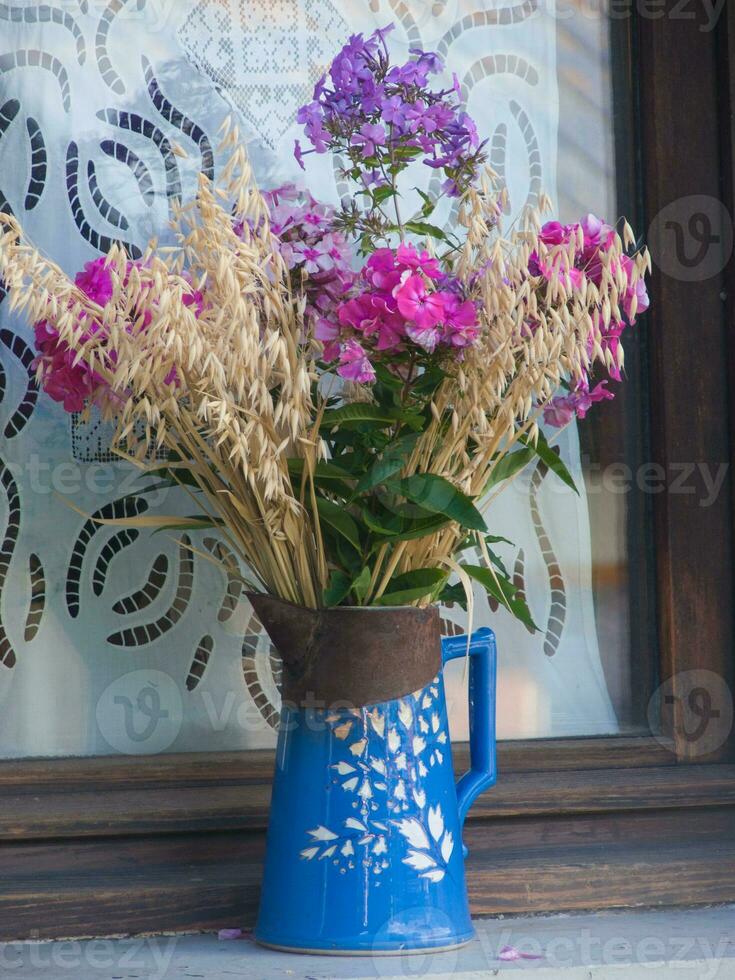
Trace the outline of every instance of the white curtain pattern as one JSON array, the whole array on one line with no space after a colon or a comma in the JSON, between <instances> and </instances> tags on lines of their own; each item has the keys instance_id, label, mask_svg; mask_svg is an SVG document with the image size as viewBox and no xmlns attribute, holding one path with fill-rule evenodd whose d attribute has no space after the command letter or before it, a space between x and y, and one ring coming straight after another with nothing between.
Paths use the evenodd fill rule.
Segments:
<instances>
[{"instance_id":1,"label":"white curtain pattern","mask_svg":"<svg viewBox=\"0 0 735 980\"><path fill-rule=\"evenodd\" d=\"M193 194L197 170L216 171L216 132L227 114L235 111L262 186L304 179L315 195L335 203L344 192L328 156L310 156L304 176L293 159L294 115L333 53L349 34L396 21L392 44L399 58L412 46L438 50L462 83L471 113L490 142L491 162L508 181L512 213L543 190L556 197L559 118L556 21L548 2L539 11L536 0L437 0L176 0L115 0L79 2L0 4L0 203L13 209L36 244L73 273L119 238L136 251L154 234L163 235L172 200ZM71 418L34 387L31 330L1 304L0 325L0 757L219 750L273 745L278 706L278 658L234 583L171 534L126 531L92 524L66 505L68 500L85 513L111 513L132 484L131 470L108 455L105 427ZM490 625L497 631L500 655L499 734L508 737L610 733L618 728L600 665L591 586L591 545L586 503L537 467L524 475L487 510L490 528L514 542L497 546L542 628L534 635L478 594L473 626ZM454 664L449 687L454 736L467 737L463 667ZM559 451L582 489L577 432L570 427L558 441ZM149 502L149 509L192 508L171 496ZM197 534L197 549L216 551L216 539ZM444 613L456 629L466 624L460 609ZM185 147L187 160L173 154L172 142ZM419 175L429 189L431 173Z\"/></svg>"}]
</instances>

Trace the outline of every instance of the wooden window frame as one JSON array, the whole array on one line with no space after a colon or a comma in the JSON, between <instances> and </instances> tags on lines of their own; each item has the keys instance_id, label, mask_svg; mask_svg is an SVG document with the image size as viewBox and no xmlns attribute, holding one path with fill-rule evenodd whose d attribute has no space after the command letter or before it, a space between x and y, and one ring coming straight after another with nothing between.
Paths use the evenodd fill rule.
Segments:
<instances>
[{"instance_id":1,"label":"wooden window frame","mask_svg":"<svg viewBox=\"0 0 735 980\"><path fill-rule=\"evenodd\" d=\"M464 835L469 849L468 882L474 914L735 901L735 769L731 737L710 757L700 758L684 730L681 705L690 692L689 671L714 670L733 688L733 491L731 465L719 496L709 508L700 507L696 496L666 492L652 498L660 680L669 681L673 699L662 707L662 734L511 742L499 745L500 781L471 810ZM199 929L252 924L256 908L274 753L255 752L0 762L0 939ZM635 19L629 36L639 88L640 159L647 222L671 201L697 193L721 198L733 214L735 175L735 12L723 10L715 31L703 31L697 22L668 15ZM693 285L655 274L648 319L652 459L665 467L688 462L732 463L731 421L735 416L735 349L726 330L735 315L735 264L731 259L721 276ZM467 746L454 748L456 770L466 769Z\"/></svg>"}]
</instances>

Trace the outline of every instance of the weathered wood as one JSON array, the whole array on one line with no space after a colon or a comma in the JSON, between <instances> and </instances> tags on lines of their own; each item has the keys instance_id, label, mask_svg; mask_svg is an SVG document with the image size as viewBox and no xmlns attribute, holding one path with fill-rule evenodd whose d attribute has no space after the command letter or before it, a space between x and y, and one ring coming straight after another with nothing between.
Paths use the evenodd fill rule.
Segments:
<instances>
[{"instance_id":1,"label":"weathered wood","mask_svg":"<svg viewBox=\"0 0 735 980\"><path fill-rule=\"evenodd\" d=\"M210 930L229 926L252 927L256 916L265 839L263 832L230 832L0 845L0 939L175 931ZM464 836L470 851L467 870L471 907L475 915L616 907L625 905L690 904L732 900L735 871L735 807L679 811L580 815L560 819L526 818L470 823Z\"/></svg>"},{"instance_id":2,"label":"weathered wood","mask_svg":"<svg viewBox=\"0 0 735 980\"><path fill-rule=\"evenodd\" d=\"M167 786L208 786L213 787L271 782L275 752L271 750L251 750L238 752L194 753L153 756L117 756L85 758L0 761L0 795L22 793L69 792L93 788L98 792L117 789L160 788ZM672 744L650 737L610 737L527 740L501 742L498 747L499 768L503 773L657 766L673 765L676 761ZM459 743L452 747L455 769L459 774L469 766L468 743Z\"/></svg>"},{"instance_id":3,"label":"weathered wood","mask_svg":"<svg viewBox=\"0 0 735 980\"><path fill-rule=\"evenodd\" d=\"M219 786L214 794L209 785L156 788L125 788L71 792L23 793L5 796L0 814L0 840L100 837L242 830L263 830L267 825L270 796L269 783ZM574 814L735 805L735 766L716 766L526 773L512 773L502 776L497 786L481 795L471 809L467 820L474 822L528 816L562 817Z\"/></svg>"},{"instance_id":4,"label":"weathered wood","mask_svg":"<svg viewBox=\"0 0 735 980\"><path fill-rule=\"evenodd\" d=\"M717 217L723 175L720 156L721 130L721 98L716 31L699 30L693 21L664 16L656 19L640 17L639 30L640 125L642 137L644 190L649 236L656 264L651 281L652 307L648 315L651 361L650 391L653 457L670 481L667 491L653 496L656 548L661 676L672 684L661 705L664 728L675 739L680 760L702 760L702 744L687 738L686 702L693 690L706 686L699 671L715 672L733 687L733 526L728 415L728 330L723 303L723 277L712 257L717 241L706 244L710 234L721 241L726 230ZM722 465L728 468L720 490L708 504L699 467L706 465L713 477ZM722 744L712 758L726 758L729 753L730 718L710 716L708 736L720 726ZM689 493L680 482L688 472Z\"/></svg>"}]
</instances>

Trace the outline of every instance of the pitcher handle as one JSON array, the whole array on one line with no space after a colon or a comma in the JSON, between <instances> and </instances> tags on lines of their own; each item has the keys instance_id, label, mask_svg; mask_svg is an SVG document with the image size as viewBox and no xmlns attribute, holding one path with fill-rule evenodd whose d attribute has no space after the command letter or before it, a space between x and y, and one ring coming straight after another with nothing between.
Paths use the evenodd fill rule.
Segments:
<instances>
[{"instance_id":1,"label":"pitcher handle","mask_svg":"<svg viewBox=\"0 0 735 980\"><path fill-rule=\"evenodd\" d=\"M495 784L497 776L495 717L496 699L496 672L497 662L495 636L490 628L484 627L471 634L469 645L470 664L469 683L469 723L471 768L460 779L457 785L459 819L462 826L470 806L481 792ZM442 638L442 661L444 665L451 660L465 656L468 651L468 643L466 634Z\"/></svg>"}]
</instances>

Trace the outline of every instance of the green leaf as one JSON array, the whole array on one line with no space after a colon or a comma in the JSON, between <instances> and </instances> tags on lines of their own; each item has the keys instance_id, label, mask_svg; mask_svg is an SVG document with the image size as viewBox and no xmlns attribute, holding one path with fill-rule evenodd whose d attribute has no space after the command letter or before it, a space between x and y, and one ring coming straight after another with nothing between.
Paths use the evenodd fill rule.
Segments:
<instances>
[{"instance_id":1,"label":"green leaf","mask_svg":"<svg viewBox=\"0 0 735 980\"><path fill-rule=\"evenodd\" d=\"M399 575L392 579L388 587L390 591L386 591L374 604L384 606L400 605L409 603L430 594L434 594L446 580L449 573L440 569L432 568L423 568Z\"/></svg>"},{"instance_id":2,"label":"green leaf","mask_svg":"<svg viewBox=\"0 0 735 980\"><path fill-rule=\"evenodd\" d=\"M321 423L321 428L328 430L337 425L356 422L377 422L390 423L395 422L400 415L400 410L378 406L370 403L357 402L344 405L339 408L325 411Z\"/></svg>"},{"instance_id":3,"label":"green leaf","mask_svg":"<svg viewBox=\"0 0 735 980\"><path fill-rule=\"evenodd\" d=\"M329 548L329 540L328 543L328 551L333 551L334 563L343 570L347 572L352 582L359 574L363 565L363 560L362 552L355 548L346 538L327 528L326 539L330 534L334 534L333 546Z\"/></svg>"},{"instance_id":4,"label":"green leaf","mask_svg":"<svg viewBox=\"0 0 735 980\"><path fill-rule=\"evenodd\" d=\"M350 577L340 570L333 570L331 573L328 586L323 591L323 600L326 607L338 606L349 593L351 585L351 581Z\"/></svg>"},{"instance_id":5,"label":"green leaf","mask_svg":"<svg viewBox=\"0 0 735 980\"><path fill-rule=\"evenodd\" d=\"M164 522L151 533L156 534L164 531L179 530L187 530L192 531L225 526L225 521L221 519L215 519L203 518L197 515L187 517L182 517L179 523L175 518L160 517L160 520ZM122 524L125 519L120 519L117 523ZM128 520L141 520L133 518ZM128 526L137 526L133 524Z\"/></svg>"},{"instance_id":6,"label":"green leaf","mask_svg":"<svg viewBox=\"0 0 735 980\"><path fill-rule=\"evenodd\" d=\"M405 224L405 229L415 234L432 237L446 242L450 241L448 236L442 229L435 225L424 221L407 221Z\"/></svg>"},{"instance_id":7,"label":"green leaf","mask_svg":"<svg viewBox=\"0 0 735 980\"><path fill-rule=\"evenodd\" d=\"M421 375L412 382L411 391L413 395L428 395L432 394L446 378L446 372L436 365L429 365Z\"/></svg>"},{"instance_id":8,"label":"green leaf","mask_svg":"<svg viewBox=\"0 0 735 980\"><path fill-rule=\"evenodd\" d=\"M561 458L548 443L542 431L539 429L536 445L529 439L522 437L521 442L540 458L547 468L556 474L570 489L579 494L573 478Z\"/></svg>"},{"instance_id":9,"label":"green leaf","mask_svg":"<svg viewBox=\"0 0 735 980\"><path fill-rule=\"evenodd\" d=\"M421 211L423 217L428 218L433 212L436 206L436 202L431 196L417 188L415 188L424 202Z\"/></svg>"},{"instance_id":10,"label":"green leaf","mask_svg":"<svg viewBox=\"0 0 735 980\"><path fill-rule=\"evenodd\" d=\"M473 530L486 531L487 527L483 518L471 499L442 477L437 475L424 473L411 476L398 481L389 481L386 485L389 489L403 496L408 500L419 505L426 510L444 515L462 526Z\"/></svg>"},{"instance_id":11,"label":"green leaf","mask_svg":"<svg viewBox=\"0 0 735 980\"><path fill-rule=\"evenodd\" d=\"M508 572L502 560L492 549L488 548L487 550L489 558L493 565L497 568L508 578Z\"/></svg>"},{"instance_id":12,"label":"green leaf","mask_svg":"<svg viewBox=\"0 0 735 980\"><path fill-rule=\"evenodd\" d=\"M524 469L534 458L535 454L531 448L525 448L505 454L494 467L490 477L485 487L485 493L494 486L514 476L520 471Z\"/></svg>"},{"instance_id":13,"label":"green leaf","mask_svg":"<svg viewBox=\"0 0 735 980\"><path fill-rule=\"evenodd\" d=\"M314 475L314 481L317 486L333 486L344 487L345 483L351 483L354 479L351 473L332 462L320 460L316 465ZM304 460L300 458L288 458L287 463L290 476L300 481L304 472Z\"/></svg>"},{"instance_id":14,"label":"green leaf","mask_svg":"<svg viewBox=\"0 0 735 980\"><path fill-rule=\"evenodd\" d=\"M370 568L366 566L362 570L359 576L357 576L351 585L350 590L355 596L359 604L363 604L367 596L370 586L372 576Z\"/></svg>"},{"instance_id":15,"label":"green leaf","mask_svg":"<svg viewBox=\"0 0 735 980\"><path fill-rule=\"evenodd\" d=\"M343 537L355 548L360 551L361 545L358 525L345 508L321 497L316 497L317 508L320 521L326 524Z\"/></svg>"},{"instance_id":16,"label":"green leaf","mask_svg":"<svg viewBox=\"0 0 735 980\"><path fill-rule=\"evenodd\" d=\"M354 495L356 496L382 484L401 469L405 462L404 458L390 455L386 455L376 461L368 472L362 476L354 490Z\"/></svg>"},{"instance_id":17,"label":"green leaf","mask_svg":"<svg viewBox=\"0 0 735 980\"><path fill-rule=\"evenodd\" d=\"M399 514L385 514L377 516L365 508L362 512L363 521L372 532L393 542L404 540L411 540L432 534L450 521L446 516L439 514L432 514L416 519L407 518ZM385 541L379 539L371 550L376 551Z\"/></svg>"},{"instance_id":18,"label":"green leaf","mask_svg":"<svg viewBox=\"0 0 735 980\"><path fill-rule=\"evenodd\" d=\"M421 147L404 146L394 147L393 154L397 159L404 159L408 160L413 159L425 152Z\"/></svg>"},{"instance_id":19,"label":"green leaf","mask_svg":"<svg viewBox=\"0 0 735 980\"><path fill-rule=\"evenodd\" d=\"M395 189L390 185L386 185L376 188L372 192L372 198L377 206L395 195Z\"/></svg>"},{"instance_id":20,"label":"green leaf","mask_svg":"<svg viewBox=\"0 0 735 980\"><path fill-rule=\"evenodd\" d=\"M462 568L469 576L480 583L489 595L497 600L525 625L535 632L537 628L533 621L526 601L508 578L500 573L481 566L467 565L462 564Z\"/></svg>"},{"instance_id":21,"label":"green leaf","mask_svg":"<svg viewBox=\"0 0 735 980\"><path fill-rule=\"evenodd\" d=\"M458 604L466 613L467 609L467 597L462 583L446 584L437 598L441 604Z\"/></svg>"},{"instance_id":22,"label":"green leaf","mask_svg":"<svg viewBox=\"0 0 735 980\"><path fill-rule=\"evenodd\" d=\"M384 364L376 363L374 366L378 381L386 387L397 392L403 387L404 383L402 379L387 368Z\"/></svg>"}]
</instances>

